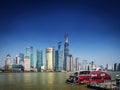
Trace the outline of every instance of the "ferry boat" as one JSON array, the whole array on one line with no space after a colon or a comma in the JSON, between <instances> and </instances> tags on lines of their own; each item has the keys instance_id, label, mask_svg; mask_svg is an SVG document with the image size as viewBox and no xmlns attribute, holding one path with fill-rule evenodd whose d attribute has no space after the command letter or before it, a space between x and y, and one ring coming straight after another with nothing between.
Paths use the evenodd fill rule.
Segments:
<instances>
[{"instance_id":1,"label":"ferry boat","mask_svg":"<svg viewBox=\"0 0 120 90\"><path fill-rule=\"evenodd\" d=\"M107 81L111 80L111 76L106 72L102 71L98 70L100 71L80 71L78 74L74 73L74 75L70 75L69 77L70 78L65 81L68 83L76 83L83 84L91 82L101 83Z\"/></svg>"}]
</instances>

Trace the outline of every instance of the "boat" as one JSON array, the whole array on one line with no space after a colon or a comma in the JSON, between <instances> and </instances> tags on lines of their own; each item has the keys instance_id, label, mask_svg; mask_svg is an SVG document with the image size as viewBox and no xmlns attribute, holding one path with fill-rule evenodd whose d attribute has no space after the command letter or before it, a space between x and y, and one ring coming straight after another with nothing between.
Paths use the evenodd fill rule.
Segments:
<instances>
[{"instance_id":1,"label":"boat","mask_svg":"<svg viewBox=\"0 0 120 90\"><path fill-rule=\"evenodd\" d=\"M70 78L65 81L68 82L73 83L84 84L92 82L95 83L93 82L98 83L106 82L110 80L111 80L111 76L106 72L99 70L98 71L94 70L92 71L81 71L77 74L74 73L74 75L70 75L69 77Z\"/></svg>"}]
</instances>

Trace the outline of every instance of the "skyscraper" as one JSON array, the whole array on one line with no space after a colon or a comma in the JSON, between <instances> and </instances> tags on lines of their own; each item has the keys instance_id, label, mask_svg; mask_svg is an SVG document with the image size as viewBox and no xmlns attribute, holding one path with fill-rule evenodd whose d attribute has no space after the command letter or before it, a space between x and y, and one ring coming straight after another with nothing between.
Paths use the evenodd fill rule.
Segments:
<instances>
[{"instance_id":1,"label":"skyscraper","mask_svg":"<svg viewBox=\"0 0 120 90\"><path fill-rule=\"evenodd\" d=\"M27 47L26 50L26 56L29 56L30 60L30 67L33 68L34 68L34 58L33 51L33 47L31 46L29 47Z\"/></svg>"},{"instance_id":2,"label":"skyscraper","mask_svg":"<svg viewBox=\"0 0 120 90\"><path fill-rule=\"evenodd\" d=\"M87 64L88 64L87 60L83 60L82 63L82 70L87 70Z\"/></svg>"},{"instance_id":3,"label":"skyscraper","mask_svg":"<svg viewBox=\"0 0 120 90\"><path fill-rule=\"evenodd\" d=\"M46 51L46 70L49 71L54 71L54 64L53 57L54 59L53 54L53 48L47 48Z\"/></svg>"},{"instance_id":4,"label":"skyscraper","mask_svg":"<svg viewBox=\"0 0 120 90\"><path fill-rule=\"evenodd\" d=\"M55 47L53 45L52 50L53 48L52 53L52 58L53 70L55 69Z\"/></svg>"},{"instance_id":5,"label":"skyscraper","mask_svg":"<svg viewBox=\"0 0 120 90\"><path fill-rule=\"evenodd\" d=\"M41 71L41 66L43 66L43 54L42 50L37 50L37 58L36 67L38 71Z\"/></svg>"},{"instance_id":6,"label":"skyscraper","mask_svg":"<svg viewBox=\"0 0 120 90\"><path fill-rule=\"evenodd\" d=\"M117 63L114 63L114 71L117 71Z\"/></svg>"},{"instance_id":7,"label":"skyscraper","mask_svg":"<svg viewBox=\"0 0 120 90\"><path fill-rule=\"evenodd\" d=\"M24 54L23 53L19 53L20 61L21 66L24 62Z\"/></svg>"},{"instance_id":8,"label":"skyscraper","mask_svg":"<svg viewBox=\"0 0 120 90\"><path fill-rule=\"evenodd\" d=\"M119 72L120 70L120 63L118 63L118 68L117 68Z\"/></svg>"},{"instance_id":9,"label":"skyscraper","mask_svg":"<svg viewBox=\"0 0 120 90\"><path fill-rule=\"evenodd\" d=\"M24 70L26 71L30 71L30 60L29 56L25 56L24 61Z\"/></svg>"},{"instance_id":10,"label":"skyscraper","mask_svg":"<svg viewBox=\"0 0 120 90\"><path fill-rule=\"evenodd\" d=\"M78 71L79 69L79 58L76 58L75 61L75 70Z\"/></svg>"},{"instance_id":11,"label":"skyscraper","mask_svg":"<svg viewBox=\"0 0 120 90\"><path fill-rule=\"evenodd\" d=\"M93 70L94 66L94 62L92 60L91 65L91 70Z\"/></svg>"},{"instance_id":12,"label":"skyscraper","mask_svg":"<svg viewBox=\"0 0 120 90\"><path fill-rule=\"evenodd\" d=\"M9 53L6 57L5 64L5 69L8 70L12 68L11 59L11 57Z\"/></svg>"},{"instance_id":13,"label":"skyscraper","mask_svg":"<svg viewBox=\"0 0 120 90\"><path fill-rule=\"evenodd\" d=\"M63 52L64 51L60 50L61 44L61 42L58 42L58 50L55 51L55 70L58 70L59 71L63 69Z\"/></svg>"},{"instance_id":14,"label":"skyscraper","mask_svg":"<svg viewBox=\"0 0 120 90\"><path fill-rule=\"evenodd\" d=\"M112 69L113 71L113 65L109 64L107 64L107 70L111 71Z\"/></svg>"},{"instance_id":15,"label":"skyscraper","mask_svg":"<svg viewBox=\"0 0 120 90\"><path fill-rule=\"evenodd\" d=\"M20 64L20 59L19 55L16 55L16 63L14 64Z\"/></svg>"},{"instance_id":16,"label":"skyscraper","mask_svg":"<svg viewBox=\"0 0 120 90\"><path fill-rule=\"evenodd\" d=\"M68 39L68 35L65 35L65 39L64 48L64 59L63 66L63 70L66 70L66 68L67 62L66 64L67 57L69 54L69 44Z\"/></svg>"},{"instance_id":17,"label":"skyscraper","mask_svg":"<svg viewBox=\"0 0 120 90\"><path fill-rule=\"evenodd\" d=\"M73 57L70 53L69 58L70 56L70 71L73 71L74 69L74 62Z\"/></svg>"},{"instance_id":18,"label":"skyscraper","mask_svg":"<svg viewBox=\"0 0 120 90\"><path fill-rule=\"evenodd\" d=\"M66 60L66 71L73 71L74 69L74 64L73 57L70 53L70 55L67 55Z\"/></svg>"},{"instance_id":19,"label":"skyscraper","mask_svg":"<svg viewBox=\"0 0 120 90\"><path fill-rule=\"evenodd\" d=\"M70 71L70 56L68 54L66 57L66 68L63 70Z\"/></svg>"}]
</instances>

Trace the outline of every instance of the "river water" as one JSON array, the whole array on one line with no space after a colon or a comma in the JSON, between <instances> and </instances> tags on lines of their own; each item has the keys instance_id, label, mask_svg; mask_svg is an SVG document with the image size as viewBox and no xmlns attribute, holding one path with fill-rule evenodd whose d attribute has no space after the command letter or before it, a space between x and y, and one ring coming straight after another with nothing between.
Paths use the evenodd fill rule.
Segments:
<instances>
[{"instance_id":1,"label":"river water","mask_svg":"<svg viewBox=\"0 0 120 90\"><path fill-rule=\"evenodd\" d=\"M95 90L93 89L88 88L84 85L80 85L70 84L66 84L65 81L66 80L68 76L67 73L63 72L51 72L45 73L47 72L43 72L39 73L0 73L0 90Z\"/></svg>"}]
</instances>

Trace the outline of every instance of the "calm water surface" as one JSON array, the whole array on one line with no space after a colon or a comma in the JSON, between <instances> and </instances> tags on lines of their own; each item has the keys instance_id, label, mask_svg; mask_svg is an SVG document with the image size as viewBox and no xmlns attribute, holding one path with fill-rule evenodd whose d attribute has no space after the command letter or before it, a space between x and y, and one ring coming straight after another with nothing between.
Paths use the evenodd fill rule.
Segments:
<instances>
[{"instance_id":1,"label":"calm water surface","mask_svg":"<svg viewBox=\"0 0 120 90\"><path fill-rule=\"evenodd\" d=\"M82 85L74 85L66 84L65 81L66 80L68 76L67 73L58 72L56 73L51 72L47 73L41 72L43 73L0 73L0 90L95 90L93 89L87 88L86 86Z\"/></svg>"}]
</instances>

